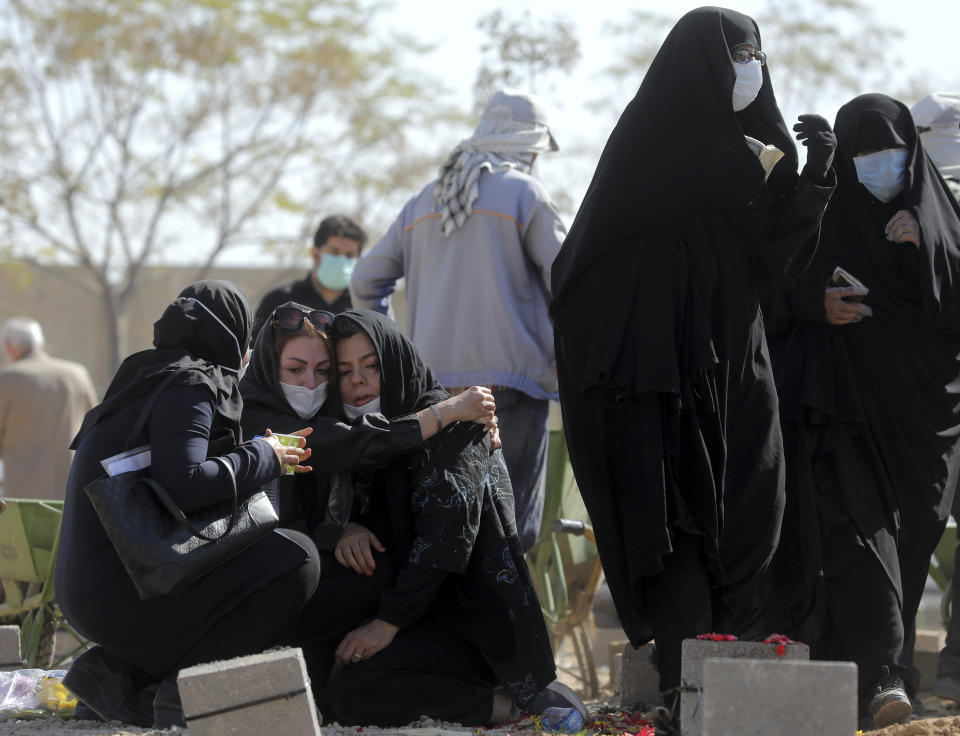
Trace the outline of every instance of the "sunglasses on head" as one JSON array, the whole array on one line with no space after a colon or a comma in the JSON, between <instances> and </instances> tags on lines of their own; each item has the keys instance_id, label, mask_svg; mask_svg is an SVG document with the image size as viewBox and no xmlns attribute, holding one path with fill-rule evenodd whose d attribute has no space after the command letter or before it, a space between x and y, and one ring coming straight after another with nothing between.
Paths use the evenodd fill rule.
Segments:
<instances>
[{"instance_id":1,"label":"sunglasses on head","mask_svg":"<svg viewBox=\"0 0 960 736\"><path fill-rule=\"evenodd\" d=\"M306 318L318 331L325 331L333 324L334 314L325 310L315 310L305 311L295 307L281 307L274 311L273 319L276 325L285 330L295 331L300 329Z\"/></svg>"}]
</instances>

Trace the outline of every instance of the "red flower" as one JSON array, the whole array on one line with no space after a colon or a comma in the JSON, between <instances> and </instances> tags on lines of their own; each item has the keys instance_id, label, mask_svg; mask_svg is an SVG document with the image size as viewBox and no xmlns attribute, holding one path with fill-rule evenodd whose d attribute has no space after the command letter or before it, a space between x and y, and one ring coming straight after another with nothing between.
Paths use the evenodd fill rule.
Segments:
<instances>
[{"instance_id":1,"label":"red flower","mask_svg":"<svg viewBox=\"0 0 960 736\"><path fill-rule=\"evenodd\" d=\"M697 640L706 640L719 642L726 641L736 641L737 637L730 634L708 633L697 635Z\"/></svg>"},{"instance_id":2,"label":"red flower","mask_svg":"<svg viewBox=\"0 0 960 736\"><path fill-rule=\"evenodd\" d=\"M783 644L778 644L776 647L776 651L778 655L782 657L785 655L786 651L786 646Z\"/></svg>"}]
</instances>

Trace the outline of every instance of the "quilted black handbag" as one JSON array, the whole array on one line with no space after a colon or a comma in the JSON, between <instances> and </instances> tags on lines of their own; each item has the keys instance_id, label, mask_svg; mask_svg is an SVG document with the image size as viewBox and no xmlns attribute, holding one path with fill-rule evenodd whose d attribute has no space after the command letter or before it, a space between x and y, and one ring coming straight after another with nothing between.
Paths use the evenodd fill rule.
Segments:
<instances>
[{"instance_id":1,"label":"quilted black handbag","mask_svg":"<svg viewBox=\"0 0 960 736\"><path fill-rule=\"evenodd\" d=\"M261 491L238 501L233 466L225 458L213 457L228 469L233 487L232 499L193 511L187 516L163 487L149 475L149 468L99 478L86 485L85 490L108 536L142 599L149 599L171 593L202 576L250 546L278 525L277 513L265 493ZM139 436L156 400L164 389L183 368L166 377L148 399L128 437L127 446Z\"/></svg>"}]
</instances>

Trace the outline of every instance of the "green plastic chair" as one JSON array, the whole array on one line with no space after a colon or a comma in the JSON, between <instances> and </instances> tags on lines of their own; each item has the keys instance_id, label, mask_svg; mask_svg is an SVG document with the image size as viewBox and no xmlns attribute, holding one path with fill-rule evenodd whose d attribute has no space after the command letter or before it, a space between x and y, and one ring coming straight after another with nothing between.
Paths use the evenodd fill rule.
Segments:
<instances>
[{"instance_id":1,"label":"green plastic chair","mask_svg":"<svg viewBox=\"0 0 960 736\"><path fill-rule=\"evenodd\" d=\"M4 601L0 603L0 622L18 624L21 629L21 651L25 667L47 669L81 652L88 644L66 621L54 601L54 574L63 504L62 500L8 499L0 499L0 581L4 594ZM68 631L81 644L54 662L55 635L59 627Z\"/></svg>"},{"instance_id":2,"label":"green plastic chair","mask_svg":"<svg viewBox=\"0 0 960 736\"><path fill-rule=\"evenodd\" d=\"M596 671L591 634L593 626L593 598L602 578L602 570L588 516L571 468L563 430L551 430L548 449L545 502L540 534L536 543L526 556L549 631L556 651L567 636L571 638L577 662L577 672L566 671L581 681L585 698L599 696L599 683Z\"/></svg>"}]
</instances>

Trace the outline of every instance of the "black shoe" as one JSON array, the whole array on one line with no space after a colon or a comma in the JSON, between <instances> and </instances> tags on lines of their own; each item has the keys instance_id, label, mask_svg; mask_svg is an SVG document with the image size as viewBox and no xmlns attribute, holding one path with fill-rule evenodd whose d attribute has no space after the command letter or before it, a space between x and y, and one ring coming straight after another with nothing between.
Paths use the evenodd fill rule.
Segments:
<instances>
[{"instance_id":1,"label":"black shoe","mask_svg":"<svg viewBox=\"0 0 960 736\"><path fill-rule=\"evenodd\" d=\"M153 726L158 729L168 729L175 725L186 729L186 723L175 675L163 681L157 690L153 703Z\"/></svg>"},{"instance_id":2,"label":"black shoe","mask_svg":"<svg viewBox=\"0 0 960 736\"><path fill-rule=\"evenodd\" d=\"M884 666L881 670L881 677L874 689L868 708L869 713L878 728L883 728L892 724L905 722L913 711L909 698L905 690L904 681L899 676L891 674L888 667Z\"/></svg>"},{"instance_id":3,"label":"black shoe","mask_svg":"<svg viewBox=\"0 0 960 736\"><path fill-rule=\"evenodd\" d=\"M82 701L78 701L74 711L74 718L78 720L82 720L100 722L104 722L104 719L102 718L94 711Z\"/></svg>"},{"instance_id":4,"label":"black shoe","mask_svg":"<svg viewBox=\"0 0 960 736\"><path fill-rule=\"evenodd\" d=\"M88 709L105 721L115 720L140 727L150 727L153 723L152 707L146 707L143 688L138 687L132 675L111 663L101 647L94 646L75 658L62 683L81 700Z\"/></svg>"}]
</instances>

